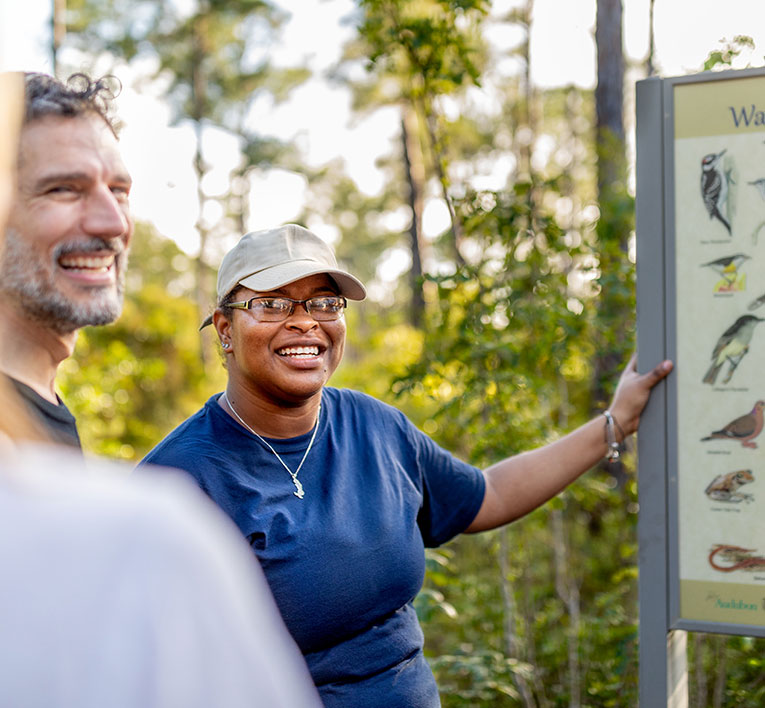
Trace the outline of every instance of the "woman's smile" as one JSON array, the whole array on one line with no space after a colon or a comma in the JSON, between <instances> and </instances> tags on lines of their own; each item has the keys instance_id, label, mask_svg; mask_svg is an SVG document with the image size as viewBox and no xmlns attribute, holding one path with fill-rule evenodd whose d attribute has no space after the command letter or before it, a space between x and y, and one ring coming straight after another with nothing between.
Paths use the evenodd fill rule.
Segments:
<instances>
[{"instance_id":1,"label":"woman's smile","mask_svg":"<svg viewBox=\"0 0 765 708\"><path fill-rule=\"evenodd\" d=\"M294 404L298 400L308 400L319 393L339 364L343 356L346 329L344 316L334 320L316 321L302 305L298 305L285 320L274 322L258 321L248 310L234 310L229 329L232 345L229 369L234 378L254 393L265 394L268 399L288 400ZM336 293L336 286L327 274L318 274L301 279L272 291L258 293L244 288L235 296L242 300L257 296L289 297L298 300Z\"/></svg>"}]
</instances>

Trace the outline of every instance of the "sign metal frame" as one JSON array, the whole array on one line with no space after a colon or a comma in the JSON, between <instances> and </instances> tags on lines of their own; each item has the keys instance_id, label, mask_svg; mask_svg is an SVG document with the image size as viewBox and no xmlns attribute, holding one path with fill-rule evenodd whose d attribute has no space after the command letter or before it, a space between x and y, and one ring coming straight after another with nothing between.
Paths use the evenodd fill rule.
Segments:
<instances>
[{"instance_id":1,"label":"sign metal frame","mask_svg":"<svg viewBox=\"0 0 765 708\"><path fill-rule=\"evenodd\" d=\"M765 626L690 619L682 616L680 601L680 555L678 415L678 376L674 372L666 382L656 388L643 415L638 439L639 521L639 568L640 704L646 706L687 706L687 674L685 670L685 631L751 636L765 636ZM645 372L664 358L672 359L679 367L677 338L678 288L676 272L675 117L675 92L679 85L706 83L734 80L751 77L765 78L765 69L706 73L683 77L646 79L636 83L636 208L638 369Z\"/></svg>"}]
</instances>

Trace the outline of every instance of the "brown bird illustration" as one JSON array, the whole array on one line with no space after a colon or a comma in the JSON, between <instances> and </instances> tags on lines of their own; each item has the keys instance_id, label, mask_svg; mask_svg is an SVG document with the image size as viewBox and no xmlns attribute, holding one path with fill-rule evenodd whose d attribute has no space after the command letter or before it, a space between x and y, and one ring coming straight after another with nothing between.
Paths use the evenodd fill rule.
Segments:
<instances>
[{"instance_id":1,"label":"brown bird illustration","mask_svg":"<svg viewBox=\"0 0 765 708\"><path fill-rule=\"evenodd\" d=\"M759 435L763 427L763 408L765 408L765 401L759 399L750 412L735 419L719 430L714 431L700 440L705 441L716 439L722 439L739 440L744 447L755 448L758 446L752 440Z\"/></svg>"}]
</instances>

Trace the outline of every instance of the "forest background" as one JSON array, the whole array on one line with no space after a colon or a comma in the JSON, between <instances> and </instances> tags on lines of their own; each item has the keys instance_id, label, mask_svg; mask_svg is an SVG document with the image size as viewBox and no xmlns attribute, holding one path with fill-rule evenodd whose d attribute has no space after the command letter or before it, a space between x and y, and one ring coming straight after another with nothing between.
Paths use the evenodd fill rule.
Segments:
<instances>
[{"instance_id":1,"label":"forest background","mask_svg":"<svg viewBox=\"0 0 765 708\"><path fill-rule=\"evenodd\" d=\"M312 78L310 61L278 66L269 59L287 17L287 5L261 0L55 0L51 49L53 71L63 77L76 70L117 75L127 90L162 98L175 124L190 128L195 140L186 171L195 177L195 199L182 208L192 215L197 242L190 252L149 222L139 221L132 250L125 313L115 325L82 331L74 356L63 363L59 387L78 419L87 451L134 462L224 385L225 377L214 339L196 329L213 304L215 269L220 257L253 222L253 192L278 175L297 177L304 199L294 218L333 242L341 261L370 285L370 299L349 308L349 347L332 384L360 389L398 406L437 442L479 466L553 439L602 410L635 343L633 173L629 132L633 81L655 73L653 43L639 65L624 61L621 0L597 0L597 81L594 91L574 86L545 90L534 84L529 40L534 18L533 0L496 10L488 0L356 0L347 21L354 29L328 74L333 83L350 91L355 116L396 112L396 138L378 146L382 184L371 194L349 175L342 153L318 166L308 162L300 143L262 133L253 117L265 101L276 108ZM456 541L429 552L426 583L416 602L445 708L496 706L637 706L637 490L633 455L620 464L595 469L546 506L504 530ZM692 706L761 706L765 700L763 640L694 634L690 642ZM758 63L751 38L741 34L708 49L694 70ZM222 180L218 163L224 151L229 157Z\"/></svg>"}]
</instances>

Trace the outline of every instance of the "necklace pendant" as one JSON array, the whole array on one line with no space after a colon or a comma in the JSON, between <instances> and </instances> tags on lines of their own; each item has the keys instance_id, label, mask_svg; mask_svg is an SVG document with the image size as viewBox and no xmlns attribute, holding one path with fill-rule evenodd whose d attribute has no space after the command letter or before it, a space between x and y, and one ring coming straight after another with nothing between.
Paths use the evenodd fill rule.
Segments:
<instances>
[{"instance_id":1,"label":"necklace pendant","mask_svg":"<svg viewBox=\"0 0 765 708\"><path fill-rule=\"evenodd\" d=\"M317 416L312 435L308 445L298 466L294 474L292 471L269 442L260 435L244 421L228 398L226 392L221 395L221 400L225 400L228 407L241 425L261 441L273 454L289 474L292 480L296 490L292 493L300 499L304 498L305 494L302 483L298 480L297 476L301 469L312 447L318 431L319 425L319 419L321 412L321 405L318 406Z\"/></svg>"}]
</instances>

